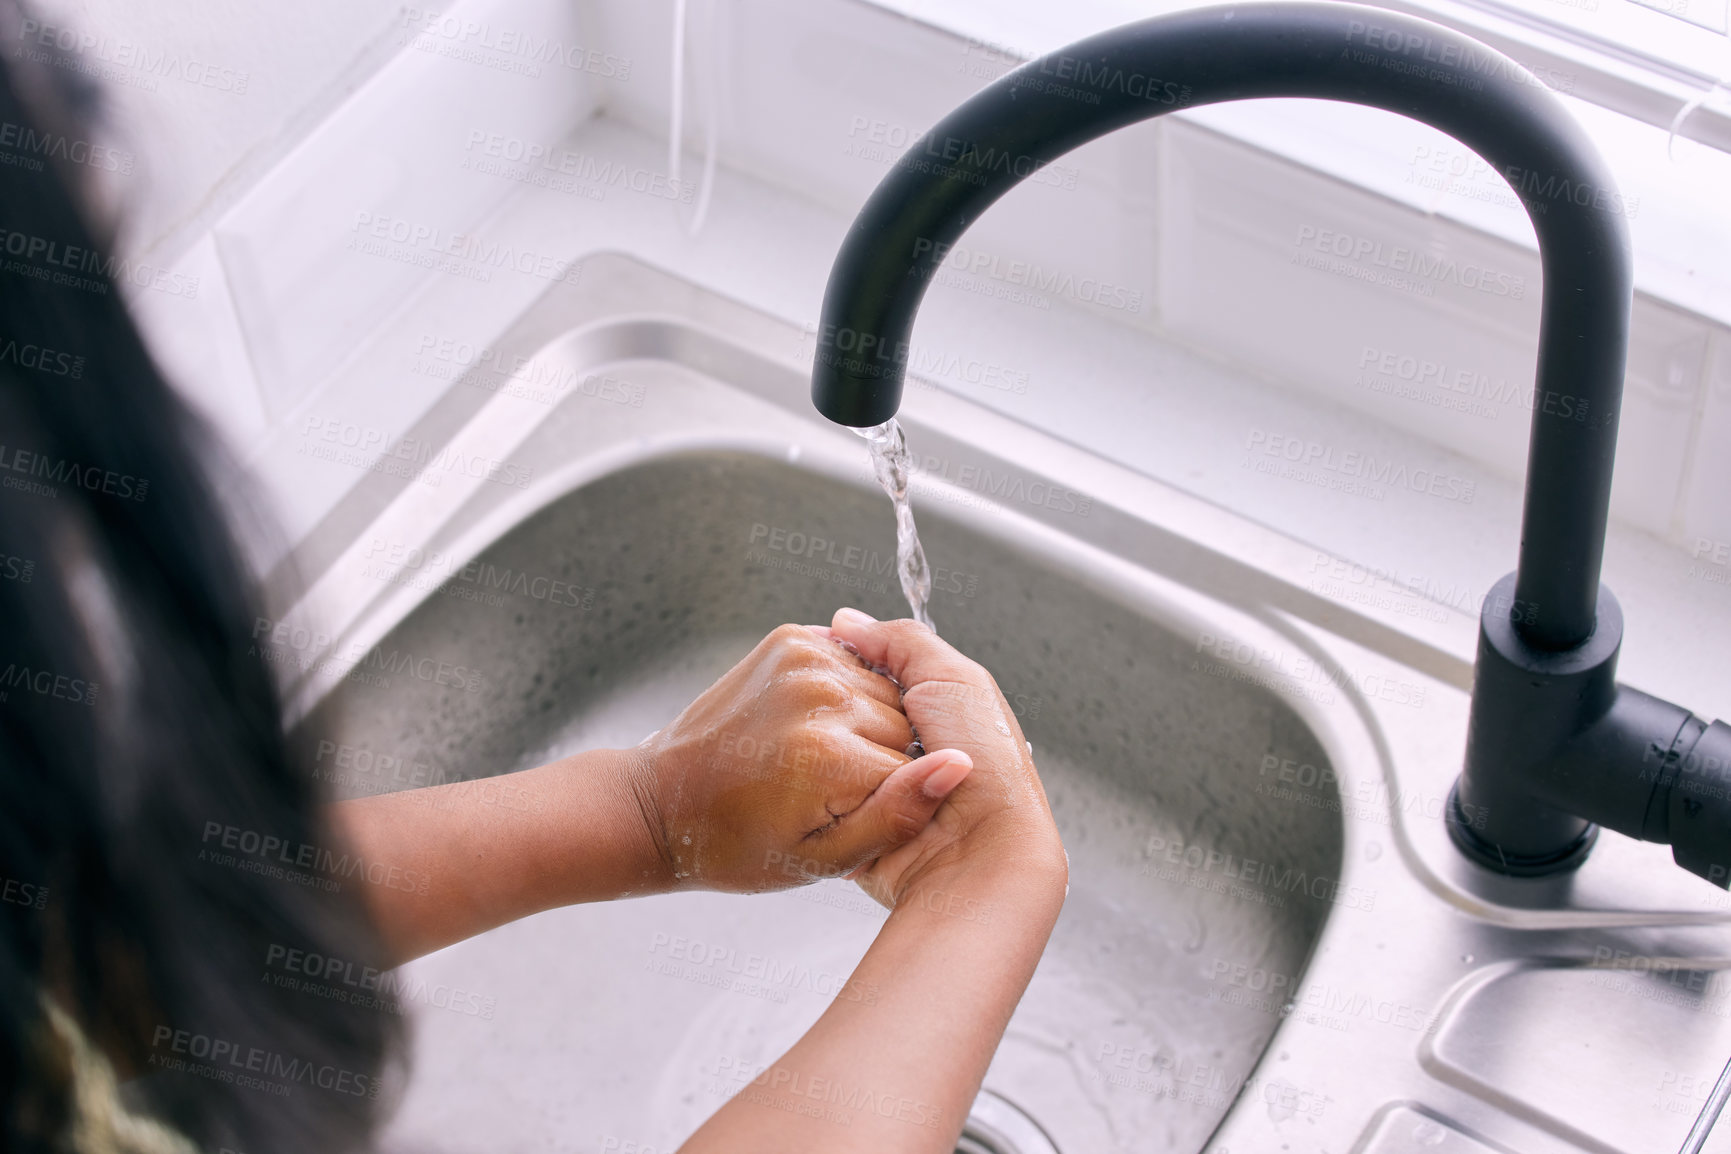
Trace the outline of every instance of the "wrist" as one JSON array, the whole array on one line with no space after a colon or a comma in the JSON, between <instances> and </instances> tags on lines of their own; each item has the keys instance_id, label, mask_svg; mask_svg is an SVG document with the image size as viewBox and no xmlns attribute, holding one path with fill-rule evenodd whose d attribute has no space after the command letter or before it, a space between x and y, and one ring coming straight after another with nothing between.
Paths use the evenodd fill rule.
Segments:
<instances>
[{"instance_id":1,"label":"wrist","mask_svg":"<svg viewBox=\"0 0 1731 1154\"><path fill-rule=\"evenodd\" d=\"M943 860L932 861L906 881L896 899L895 910L907 907L961 915L969 920L989 920L979 914L1012 909L1019 913L1048 914L1054 921L1068 891L1068 858L1054 833L1049 840L1018 846L1007 843L966 848L955 846Z\"/></svg>"},{"instance_id":2,"label":"wrist","mask_svg":"<svg viewBox=\"0 0 1731 1154\"><path fill-rule=\"evenodd\" d=\"M637 848L638 871L645 879L647 892L667 892L677 888L677 874L664 811L659 792L660 768L655 755L643 747L613 751L618 791L621 795L617 807L624 821L633 827L633 841Z\"/></svg>"}]
</instances>

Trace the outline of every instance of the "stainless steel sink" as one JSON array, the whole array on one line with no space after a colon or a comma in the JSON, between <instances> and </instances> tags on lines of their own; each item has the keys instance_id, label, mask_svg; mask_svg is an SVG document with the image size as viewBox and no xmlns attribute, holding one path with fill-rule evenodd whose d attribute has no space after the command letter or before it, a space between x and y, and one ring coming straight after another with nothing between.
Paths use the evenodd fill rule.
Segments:
<instances>
[{"instance_id":1,"label":"stainless steel sink","mask_svg":"<svg viewBox=\"0 0 1731 1154\"><path fill-rule=\"evenodd\" d=\"M913 492L937 587L932 611L943 635L990 667L1022 718L1072 859L1072 889L1056 934L988 1075L970 1150L1008 1148L1017 1129L1059 1151L1606 1152L1674 1149L1692 1118L1680 1096L1731 1050L1723 1020L1652 996L1653 958L1714 974L1726 962L1725 901L1651 848L1609 837L1581 873L1561 884L1494 880L1457 860L1436 815L1460 759L1473 633L1466 614L1415 615L1331 600L1308 582L1316 551L933 388L912 388L902 418L926 467ZM505 462L491 481L456 471L434 486L375 470L298 550L310 587L281 634L294 707L327 736L319 767L343 796L469 778L498 806L520 805L507 774L579 748L636 744L780 622L825 621L839 604L897 614L890 507L872 487L862 444L809 412L802 368L812 349L799 330L620 257L601 257L577 284L554 287L499 344L572 384L554 399L516 394L485 366L454 382L414 434L457 459ZM815 1020L869 944L885 914L846 882L759 897L683 894L566 909L533 917L413 963L400 974L415 1024L414 1072L388 1150L668 1152ZM1619 1023L1613 1041L1581 1028L1594 1015Z\"/></svg>"},{"instance_id":2,"label":"stainless steel sink","mask_svg":"<svg viewBox=\"0 0 1731 1154\"><path fill-rule=\"evenodd\" d=\"M1073 863L1073 887L1052 943L986 1084L1034 1116L1064 1151L1131 1149L1132 1137L1175 1149L1198 1149L1255 1065L1279 1021L1252 1000L1221 1001L1208 975L1214 958L1284 976L1301 974L1329 907L1305 893L1172 884L1163 846L1183 846L1192 859L1266 857L1312 876L1339 877L1339 813L1290 805L1256 789L1263 758L1326 766L1326 754L1293 711L1264 688L1192 676L1195 642L1082 584L1060 556L965 528L934 510L923 522L938 589L932 609L947 638L989 666L1021 713ZM882 495L750 453L694 452L670 455L596 479L532 516L476 558L475 581L453 581L454 595L546 577L547 597L505 592L502 603L433 595L379 644L479 672L475 690L412 677L352 682L314 717L336 742L455 781L507 772L589 747L636 744L783 621L825 621L841 603L895 615L893 524ZM691 1125L719 1102L702 1087L763 1066L845 980L881 920L845 882L813 894L761 899L695 894L568 910L447 951L435 966L451 983L478 990L501 985L507 955L514 975L491 1022L441 1020L425 1034L413 1112L445 1141L471 1133L475 1149L495 1149L500 1125L492 1095L453 1092L481 1077L517 1083L539 1068L567 1070L562 1101L579 1118L614 1116L620 1129L679 1114ZM391 787L377 772L341 782L350 794ZM767 957L784 978L747 979L751 955ZM582 592L554 600L553 579ZM750 992L715 988L737 976Z\"/></svg>"}]
</instances>

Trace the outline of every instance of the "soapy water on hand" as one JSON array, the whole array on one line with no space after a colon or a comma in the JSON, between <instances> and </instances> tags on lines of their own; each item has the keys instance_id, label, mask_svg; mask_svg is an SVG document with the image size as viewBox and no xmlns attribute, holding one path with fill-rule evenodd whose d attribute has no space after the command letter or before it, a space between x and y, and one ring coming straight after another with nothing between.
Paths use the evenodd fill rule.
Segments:
<instances>
[{"instance_id":1,"label":"soapy water on hand","mask_svg":"<svg viewBox=\"0 0 1731 1154\"><path fill-rule=\"evenodd\" d=\"M833 639L835 643L848 652L857 660L873 672L884 677L897 687L898 691L905 692L905 688L885 664L868 661L852 643L838 637ZM903 752L911 758L923 757L925 751L917 732L910 723L910 728L913 732L913 739Z\"/></svg>"}]
</instances>

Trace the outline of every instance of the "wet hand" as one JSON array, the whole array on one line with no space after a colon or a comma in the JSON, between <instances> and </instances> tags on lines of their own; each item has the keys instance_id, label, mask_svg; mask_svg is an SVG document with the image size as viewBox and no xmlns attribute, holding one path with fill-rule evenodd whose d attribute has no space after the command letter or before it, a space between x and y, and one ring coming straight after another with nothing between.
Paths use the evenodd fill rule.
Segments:
<instances>
[{"instance_id":1,"label":"wet hand","mask_svg":"<svg viewBox=\"0 0 1731 1154\"><path fill-rule=\"evenodd\" d=\"M632 792L677 887L749 892L786 888L825 877L845 876L918 837L972 766L967 756L943 750L914 760L905 752L914 739L895 684L834 642L824 627L785 625L777 629L673 721L640 745Z\"/></svg>"},{"instance_id":2,"label":"wet hand","mask_svg":"<svg viewBox=\"0 0 1731 1154\"><path fill-rule=\"evenodd\" d=\"M1013 712L989 672L912 619L879 622L855 610L843 609L836 614L830 631L900 683L904 713L927 750L952 749L966 754L974 768L918 835L886 853L856 875L855 880L876 899L892 909L916 887L936 885L939 877L959 869L1024 871L1056 884L1067 877L1067 860L1028 745Z\"/></svg>"}]
</instances>

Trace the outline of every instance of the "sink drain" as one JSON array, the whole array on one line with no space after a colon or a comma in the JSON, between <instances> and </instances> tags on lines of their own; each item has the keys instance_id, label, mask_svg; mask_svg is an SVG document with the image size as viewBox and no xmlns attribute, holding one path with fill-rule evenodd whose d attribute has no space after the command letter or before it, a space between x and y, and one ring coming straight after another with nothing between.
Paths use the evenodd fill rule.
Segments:
<instances>
[{"instance_id":1,"label":"sink drain","mask_svg":"<svg viewBox=\"0 0 1731 1154\"><path fill-rule=\"evenodd\" d=\"M1055 1145L1034 1120L1005 1098L983 1089L977 1097L955 1149L955 1154L1060 1154Z\"/></svg>"}]
</instances>

